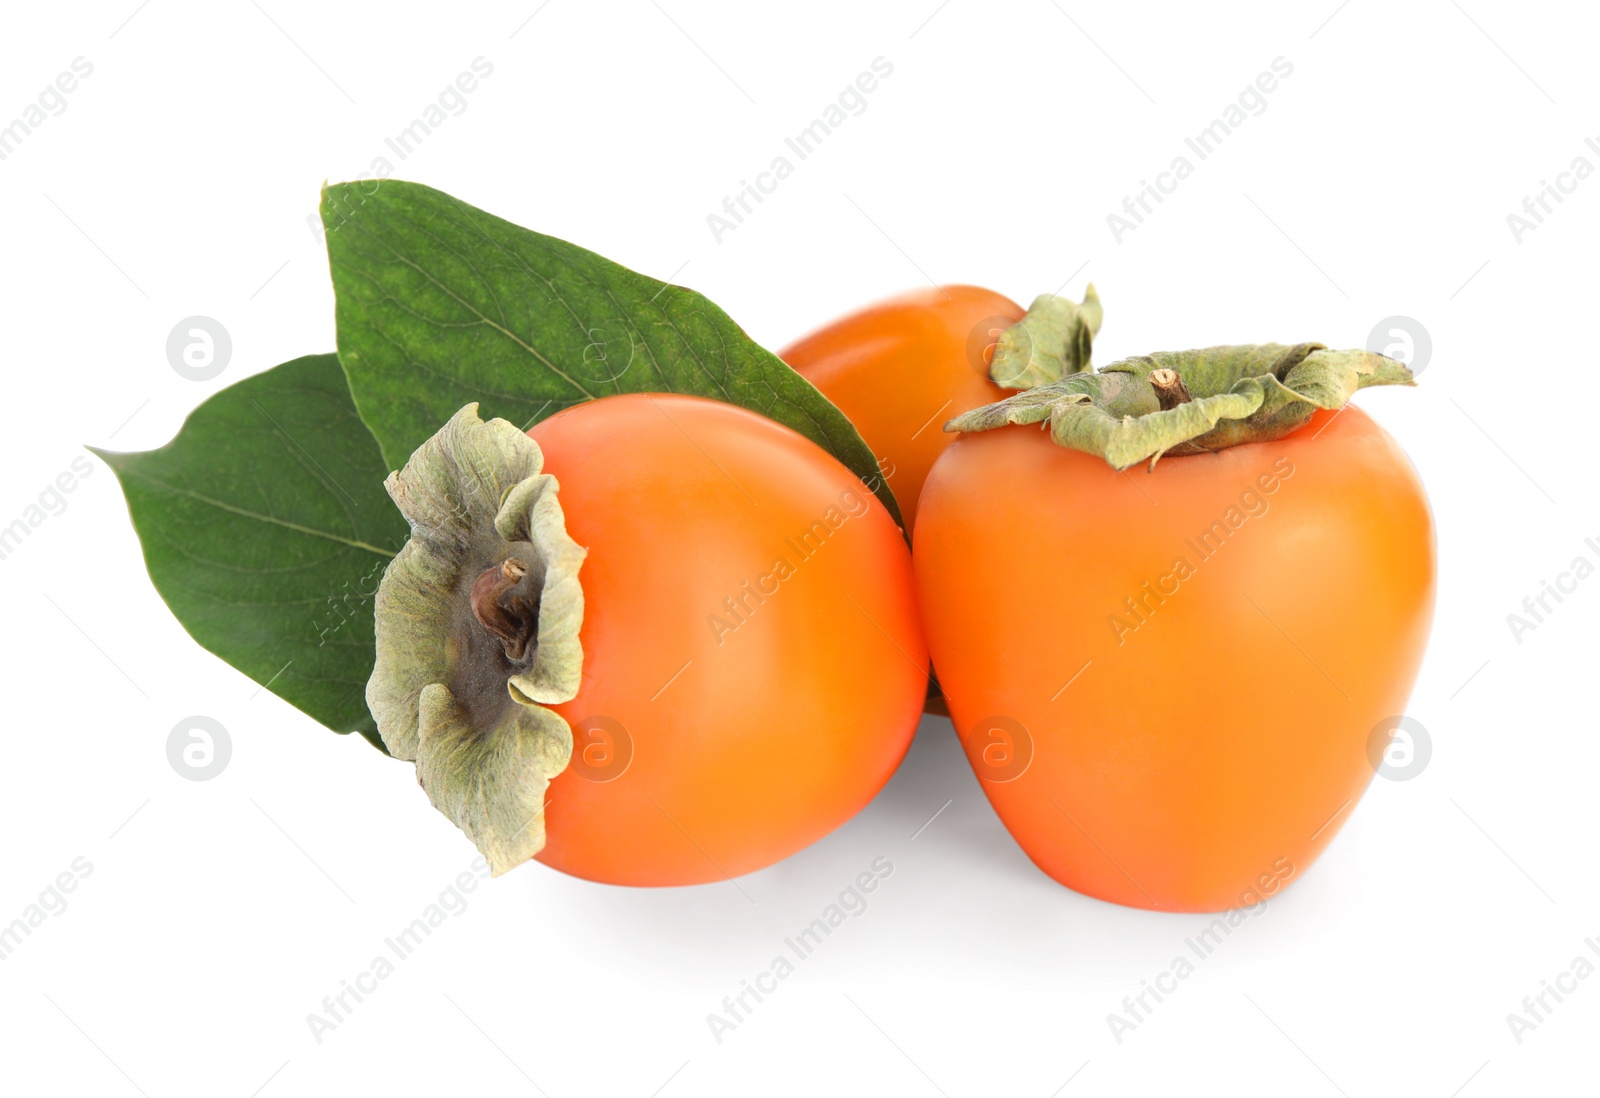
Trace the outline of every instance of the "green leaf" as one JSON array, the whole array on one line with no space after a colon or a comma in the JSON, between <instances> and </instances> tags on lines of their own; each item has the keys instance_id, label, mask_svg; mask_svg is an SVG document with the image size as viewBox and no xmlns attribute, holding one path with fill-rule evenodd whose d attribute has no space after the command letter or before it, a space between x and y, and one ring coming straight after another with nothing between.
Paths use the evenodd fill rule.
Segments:
<instances>
[{"instance_id":1,"label":"green leaf","mask_svg":"<svg viewBox=\"0 0 1600 1098\"><path fill-rule=\"evenodd\" d=\"M622 392L670 392L703 396L750 409L790 427L823 447L870 485L898 523L901 515L870 450L847 418L805 379L746 335L722 310L698 293L647 277L567 242L519 227L422 184L387 180L329 185L323 192L322 212L337 303L338 351L362 418L377 438L389 468L398 468L463 406L477 401L485 418L505 418L523 429L565 407Z\"/></svg>"},{"instance_id":2,"label":"green leaf","mask_svg":"<svg viewBox=\"0 0 1600 1098\"><path fill-rule=\"evenodd\" d=\"M95 452L113 469L121 483L153 583L182 625L199 644L329 728L341 733L358 732L382 747L363 695L374 661L373 598L385 567L408 537L409 527L382 487L387 470L377 444L358 417L336 355L326 354L295 359L227 388L201 403L166 447L141 453Z\"/></svg>"}]
</instances>

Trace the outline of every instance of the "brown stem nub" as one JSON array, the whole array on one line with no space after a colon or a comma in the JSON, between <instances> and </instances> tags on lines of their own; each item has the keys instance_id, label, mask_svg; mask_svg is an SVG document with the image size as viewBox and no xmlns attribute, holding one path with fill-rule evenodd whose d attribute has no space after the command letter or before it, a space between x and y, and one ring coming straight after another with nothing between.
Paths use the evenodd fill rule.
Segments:
<instances>
[{"instance_id":1,"label":"brown stem nub","mask_svg":"<svg viewBox=\"0 0 1600 1098\"><path fill-rule=\"evenodd\" d=\"M524 596L513 593L528 571L525 564L513 557L484 571L473 584L470 597L473 614L482 626L501 641L507 657L514 662L523 660L537 628L538 607Z\"/></svg>"},{"instance_id":2,"label":"brown stem nub","mask_svg":"<svg viewBox=\"0 0 1600 1098\"><path fill-rule=\"evenodd\" d=\"M1161 368L1150 372L1148 379L1155 391L1161 411L1168 410L1191 401L1192 397L1180 374L1175 369Z\"/></svg>"}]
</instances>

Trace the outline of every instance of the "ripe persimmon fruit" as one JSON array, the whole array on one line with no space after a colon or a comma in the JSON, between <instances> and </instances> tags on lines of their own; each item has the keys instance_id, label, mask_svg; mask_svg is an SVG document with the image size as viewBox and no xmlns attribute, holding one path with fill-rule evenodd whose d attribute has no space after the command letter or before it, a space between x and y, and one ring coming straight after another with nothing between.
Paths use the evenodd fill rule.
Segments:
<instances>
[{"instance_id":1,"label":"ripe persimmon fruit","mask_svg":"<svg viewBox=\"0 0 1600 1098\"><path fill-rule=\"evenodd\" d=\"M985 793L1008 830L1042 871L1079 892L1139 908L1208 912L1252 904L1311 863L1345 823L1374 773L1367 742L1378 723L1402 713L1423 654L1434 607L1434 532L1424 489L1402 449L1366 413L1342 403L1356 386L1410 382L1404 367L1368 352L1329 352L1307 343L1297 347L1225 348L1132 360L1020 395L956 421L965 430L941 455L923 486L913 554L927 641L954 724Z\"/></svg>"},{"instance_id":2,"label":"ripe persimmon fruit","mask_svg":"<svg viewBox=\"0 0 1600 1098\"><path fill-rule=\"evenodd\" d=\"M1088 366L1092 336L1100 327L1101 307L1091 284L1082 305L1044 294L1026 311L1001 293L971 285L949 285L904 293L839 318L783 349L779 356L814 385L849 417L874 453L901 510L908 535L914 528L920 494L929 470L953 437L940 429L942 421L1005 398L1014 389L1030 387ZM930 682L926 711L948 715L936 683Z\"/></svg>"},{"instance_id":3,"label":"ripe persimmon fruit","mask_svg":"<svg viewBox=\"0 0 1600 1098\"><path fill-rule=\"evenodd\" d=\"M767 866L819 839L858 812L892 776L914 735L925 689L928 659L917 619L908 547L886 510L842 464L798 433L749 411L698 397L625 394L564 410L530 429L557 481L571 536L586 549L583 681L574 699L555 707L575 730L575 762L552 781L546 805L546 843L537 860L577 876L614 883L668 885L714 881ZM630 739L632 759L620 775L610 776L612 735ZM600 748L600 774L580 756L585 745Z\"/></svg>"},{"instance_id":4,"label":"ripe persimmon fruit","mask_svg":"<svg viewBox=\"0 0 1600 1098\"><path fill-rule=\"evenodd\" d=\"M887 782L906 752L919 716L928 673L906 540L872 490L820 447L789 428L743 408L687 395L631 394L608 397L560 411L523 434L504 420L482 422L469 404L389 479L389 491L412 524L412 537L387 571L377 597L377 663L367 695L389 750L416 762L419 780L435 804L477 843L498 875L533 857L572 875L620 885L681 885L715 881L762 868L812 843L851 817Z\"/></svg>"},{"instance_id":5,"label":"ripe persimmon fruit","mask_svg":"<svg viewBox=\"0 0 1600 1098\"><path fill-rule=\"evenodd\" d=\"M913 529L921 487L935 460L951 439L940 429L943 421L968 410L1003 399L1008 393L992 381L988 372L996 341L1004 330L1024 316L1023 308L1003 295L977 286L953 285L914 291L887 299L833 321L782 349L778 356L815 385L850 418L881 463L909 530Z\"/></svg>"}]
</instances>

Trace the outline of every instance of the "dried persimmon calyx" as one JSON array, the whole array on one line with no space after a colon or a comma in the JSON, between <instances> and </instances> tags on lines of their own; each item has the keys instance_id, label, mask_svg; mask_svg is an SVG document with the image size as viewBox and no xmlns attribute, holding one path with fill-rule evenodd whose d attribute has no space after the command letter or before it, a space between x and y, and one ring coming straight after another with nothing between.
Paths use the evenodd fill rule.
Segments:
<instances>
[{"instance_id":1,"label":"dried persimmon calyx","mask_svg":"<svg viewBox=\"0 0 1600 1098\"><path fill-rule=\"evenodd\" d=\"M1102 457L1119 471L1147 459L1209 452L1244 443L1277 440L1302 427L1318 409L1342 409L1357 389L1373 385L1413 385L1413 373L1401 362L1367 350L1330 350L1320 343L1266 344L1216 347L1131 357L1090 372L1074 373L956 417L944 426L947 431L984 431L1011 424L1049 423L1052 440L1060 445Z\"/></svg>"},{"instance_id":2,"label":"dried persimmon calyx","mask_svg":"<svg viewBox=\"0 0 1600 1098\"><path fill-rule=\"evenodd\" d=\"M390 495L411 525L411 537L387 568L375 599L376 663L365 694L386 747L398 758L415 762L418 778L433 804L470 836L497 876L534 856L544 845L543 799L550 780L567 767L573 743L567 722L548 706L573 699L581 682L583 595L578 574L586 553L567 533L555 478L543 472L543 456L536 442L505 420L481 421L473 403L462 409L385 482Z\"/></svg>"},{"instance_id":3,"label":"dried persimmon calyx","mask_svg":"<svg viewBox=\"0 0 1600 1098\"><path fill-rule=\"evenodd\" d=\"M1009 389L1032 389L1090 369L1092 343L1102 324L1103 310L1093 283L1087 285L1081 304L1051 293L1037 296L1023 317L1005 330L998 341L989 365L989 377L997 386Z\"/></svg>"}]
</instances>

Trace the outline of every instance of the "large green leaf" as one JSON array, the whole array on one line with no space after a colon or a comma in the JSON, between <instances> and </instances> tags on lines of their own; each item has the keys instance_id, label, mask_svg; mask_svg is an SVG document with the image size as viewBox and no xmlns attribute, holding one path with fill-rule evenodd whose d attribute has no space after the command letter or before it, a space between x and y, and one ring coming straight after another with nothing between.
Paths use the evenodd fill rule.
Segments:
<instances>
[{"instance_id":1,"label":"large green leaf","mask_svg":"<svg viewBox=\"0 0 1600 1098\"><path fill-rule=\"evenodd\" d=\"M409 535L408 525L384 492L386 465L373 437L358 418L337 356L328 354L296 359L226 388L200 405L166 447L136 454L97 451L119 477L154 585L183 626L202 646L336 732L360 732L381 747L363 692L374 663L373 597L385 566Z\"/></svg>"},{"instance_id":2,"label":"large green leaf","mask_svg":"<svg viewBox=\"0 0 1600 1098\"><path fill-rule=\"evenodd\" d=\"M390 468L398 468L462 406L479 401L484 417L506 418L524 428L565 407L622 392L676 392L713 398L760 412L817 442L870 484L898 522L900 513L868 447L845 416L805 379L746 335L724 312L700 294L637 273L572 244L525 229L420 184L386 180L332 185L324 189L322 208L337 304L338 350L362 418L377 438Z\"/></svg>"}]
</instances>

